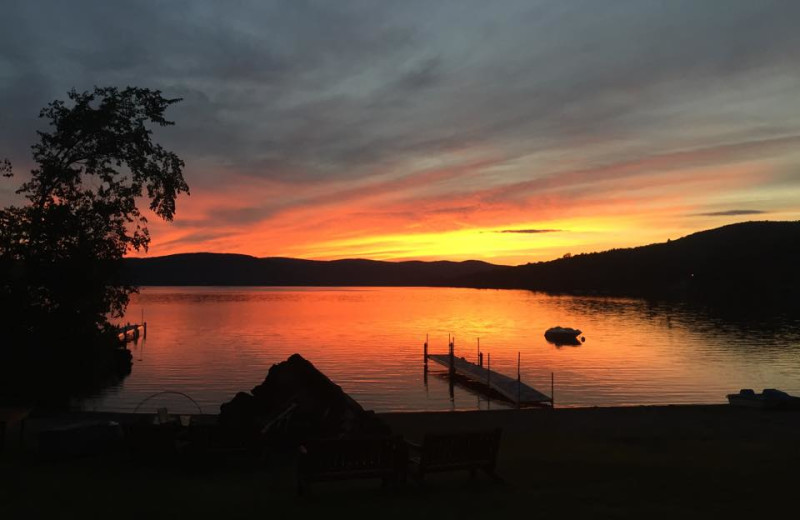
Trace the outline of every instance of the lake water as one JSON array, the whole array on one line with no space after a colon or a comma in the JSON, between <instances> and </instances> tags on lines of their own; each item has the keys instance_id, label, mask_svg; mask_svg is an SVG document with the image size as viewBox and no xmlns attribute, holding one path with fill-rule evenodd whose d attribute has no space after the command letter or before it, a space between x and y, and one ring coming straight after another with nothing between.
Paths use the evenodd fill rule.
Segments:
<instances>
[{"instance_id":1,"label":"lake water","mask_svg":"<svg viewBox=\"0 0 800 520\"><path fill-rule=\"evenodd\" d=\"M800 394L800 318L789 316L734 321L682 306L650 304L642 300L553 296L525 291L432 288L301 288L147 287L131 301L126 320L139 323L143 309L149 337L130 346L134 359L133 373L119 385L77 404L87 410L132 411L149 396L163 391L180 392L192 397L206 413L217 413L220 404L262 382L270 366L299 352L368 409L394 411L500 408L504 406L456 385L452 399L443 369L432 363L426 378L423 369L423 344L428 333L431 353L447 352L448 333L455 336L456 354L475 361L479 337L482 351L490 354L493 369L515 376L518 353L521 357L522 381L550 395L551 372L554 376L556 406L595 406L685 403L722 403L726 394L741 388L776 388ZM543 331L556 325L580 328L587 341L579 346L557 347L545 341ZM176 412L191 412L197 408L180 394L164 394L144 402L139 411L152 411L163 405Z\"/></svg>"}]
</instances>

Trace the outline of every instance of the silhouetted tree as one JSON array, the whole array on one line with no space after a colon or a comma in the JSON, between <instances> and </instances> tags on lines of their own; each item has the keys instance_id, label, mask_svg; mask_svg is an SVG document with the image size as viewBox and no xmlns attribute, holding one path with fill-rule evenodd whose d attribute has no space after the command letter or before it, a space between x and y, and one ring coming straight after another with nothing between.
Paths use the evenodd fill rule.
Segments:
<instances>
[{"instance_id":1,"label":"silhouetted tree","mask_svg":"<svg viewBox=\"0 0 800 520\"><path fill-rule=\"evenodd\" d=\"M155 214L166 220L173 220L177 195L189 190L182 173L184 163L178 156L152 141L150 125L165 126L174 124L163 117L166 109L180 99L167 99L158 91L140 88L97 87L91 92L68 92L69 102L54 100L41 111L40 117L49 120L50 129L38 132L39 140L32 148L36 167L17 193L26 198L26 204L0 209L0 261L2 265L0 300L6 338L1 354L25 362L62 360L63 341L72 347L71 358L91 357L113 345L113 331L108 320L122 315L135 288L118 282L117 269L127 251L147 249L150 237L137 202L144 199ZM6 161L0 162L0 174L11 176L11 165Z\"/></svg>"}]
</instances>

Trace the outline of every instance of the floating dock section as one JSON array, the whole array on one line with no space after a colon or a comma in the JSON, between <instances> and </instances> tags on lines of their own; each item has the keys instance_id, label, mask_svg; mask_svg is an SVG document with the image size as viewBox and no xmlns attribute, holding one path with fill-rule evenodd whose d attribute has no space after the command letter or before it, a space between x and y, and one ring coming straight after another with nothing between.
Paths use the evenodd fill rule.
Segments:
<instances>
[{"instance_id":1,"label":"floating dock section","mask_svg":"<svg viewBox=\"0 0 800 520\"><path fill-rule=\"evenodd\" d=\"M490 364L485 367L454 355L454 342L449 342L449 354L428 354L426 341L424 353L424 358L426 366L429 359L449 369L451 378L455 376L465 377L478 385L493 391L519 406L554 406L553 398L521 382L519 370L516 379L490 369ZM479 358L482 363L483 355L479 353ZM490 362L490 357L486 360Z\"/></svg>"}]
</instances>

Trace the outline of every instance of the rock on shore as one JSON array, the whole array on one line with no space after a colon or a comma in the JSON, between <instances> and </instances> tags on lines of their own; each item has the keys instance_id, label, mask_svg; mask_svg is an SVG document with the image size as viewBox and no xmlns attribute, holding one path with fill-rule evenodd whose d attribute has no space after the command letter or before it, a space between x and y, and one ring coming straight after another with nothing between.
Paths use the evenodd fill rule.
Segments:
<instances>
[{"instance_id":1,"label":"rock on shore","mask_svg":"<svg viewBox=\"0 0 800 520\"><path fill-rule=\"evenodd\" d=\"M230 401L221 405L220 425L248 430L261 429L273 419L292 406L291 417L287 424L287 432L292 438L301 439L312 437L350 437L366 435L383 435L391 433L389 427L371 411L366 410L308 361L298 354L294 354L286 360L271 367L264 382L254 388L250 394L241 391Z\"/></svg>"}]
</instances>

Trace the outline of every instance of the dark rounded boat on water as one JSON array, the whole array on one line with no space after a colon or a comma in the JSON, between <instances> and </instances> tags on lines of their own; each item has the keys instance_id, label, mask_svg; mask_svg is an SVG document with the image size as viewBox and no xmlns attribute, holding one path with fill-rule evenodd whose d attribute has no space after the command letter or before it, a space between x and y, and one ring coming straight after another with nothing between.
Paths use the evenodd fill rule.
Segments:
<instances>
[{"instance_id":1,"label":"dark rounded boat on water","mask_svg":"<svg viewBox=\"0 0 800 520\"><path fill-rule=\"evenodd\" d=\"M545 331L544 336L547 341L558 346L565 345L580 345L582 341L577 338L581 334L581 330L571 328L556 326Z\"/></svg>"}]
</instances>

